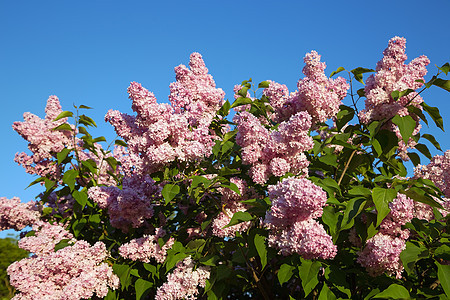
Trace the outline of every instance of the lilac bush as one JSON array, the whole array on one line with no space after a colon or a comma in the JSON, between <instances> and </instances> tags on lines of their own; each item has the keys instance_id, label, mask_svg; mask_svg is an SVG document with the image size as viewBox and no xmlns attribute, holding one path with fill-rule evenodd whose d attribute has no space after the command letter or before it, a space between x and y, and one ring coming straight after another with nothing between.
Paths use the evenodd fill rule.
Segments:
<instances>
[{"instance_id":1,"label":"lilac bush","mask_svg":"<svg viewBox=\"0 0 450 300\"><path fill-rule=\"evenodd\" d=\"M30 252L30 257L14 263L8 268L11 284L17 291L14 299L317 299L425 298L442 299L450 296L450 259L449 210L450 150L432 158L424 139L441 150L433 135L423 133L422 124L429 124L426 114L443 130L443 121L438 109L427 105L421 93L434 85L450 92L450 81L440 78L450 72L450 65L445 63L427 83L424 78L430 61L424 55L406 63L405 38L393 37L374 70L360 67L349 71L342 68L325 76L326 65L315 50L304 56L303 78L299 79L296 91L290 92L285 85L268 80L255 84L248 79L234 87L233 104L226 100L224 90L217 88L200 53L192 53L188 66L181 65L175 68L176 81L170 85L169 103L158 103L154 94L135 81L127 88L134 116L110 109L105 117L119 135L113 147L103 147L104 137L93 138L88 129L97 123L82 112L90 107L79 105L75 112L63 111L56 95L48 98L45 120L26 112L23 122L15 122L13 128L27 141L30 153L17 154L15 160L37 179L31 184L40 184L43 191L35 200L24 204L16 197L12 199L0 198L0 229L31 230L23 233L18 246ZM409 178L405 164L409 160L415 167L414 174ZM349 80L333 75L346 71Z\"/></svg>"}]
</instances>

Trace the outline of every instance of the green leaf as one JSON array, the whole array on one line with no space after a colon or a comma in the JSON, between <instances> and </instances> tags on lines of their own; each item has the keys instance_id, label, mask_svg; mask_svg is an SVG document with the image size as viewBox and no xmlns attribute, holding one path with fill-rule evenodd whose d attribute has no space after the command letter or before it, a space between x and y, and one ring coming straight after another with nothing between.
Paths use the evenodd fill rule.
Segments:
<instances>
[{"instance_id":1,"label":"green leaf","mask_svg":"<svg viewBox=\"0 0 450 300\"><path fill-rule=\"evenodd\" d=\"M40 182L45 181L46 177L40 177L36 179L27 186L28 187L24 189L27 189L32 186Z\"/></svg>"},{"instance_id":2,"label":"green leaf","mask_svg":"<svg viewBox=\"0 0 450 300\"><path fill-rule=\"evenodd\" d=\"M324 284L320 293L319 296L318 300L335 300L337 299L334 293L330 290L328 286L324 283Z\"/></svg>"},{"instance_id":3,"label":"green leaf","mask_svg":"<svg viewBox=\"0 0 450 300\"><path fill-rule=\"evenodd\" d=\"M127 289L131 282L131 278L130 274L131 270L131 267L127 265L115 264L113 266L113 270L115 274L119 277L122 290Z\"/></svg>"},{"instance_id":4,"label":"green leaf","mask_svg":"<svg viewBox=\"0 0 450 300\"><path fill-rule=\"evenodd\" d=\"M166 184L163 189L162 192L162 194L165 200L165 204L167 205L171 200L175 198L176 195L180 192L180 188L178 185L170 184Z\"/></svg>"},{"instance_id":5,"label":"green leaf","mask_svg":"<svg viewBox=\"0 0 450 300\"><path fill-rule=\"evenodd\" d=\"M62 152L57 153L57 156L58 164L60 164L66 159L68 155L71 151L70 149L66 148L64 148L64 149L60 151Z\"/></svg>"},{"instance_id":6,"label":"green leaf","mask_svg":"<svg viewBox=\"0 0 450 300\"><path fill-rule=\"evenodd\" d=\"M295 267L287 264L282 264L277 274L278 279L281 286L286 282L289 281L293 274L295 269Z\"/></svg>"},{"instance_id":7,"label":"green leaf","mask_svg":"<svg viewBox=\"0 0 450 300\"><path fill-rule=\"evenodd\" d=\"M230 141L226 141L222 146L221 149L221 153L224 154L234 147L235 143L234 143Z\"/></svg>"},{"instance_id":8,"label":"green leaf","mask_svg":"<svg viewBox=\"0 0 450 300\"><path fill-rule=\"evenodd\" d=\"M302 260L302 264L299 267L299 274L304 292L306 297L314 288L315 288L319 281L318 279L318 275L321 265L321 263L317 261L306 260Z\"/></svg>"},{"instance_id":9,"label":"green leaf","mask_svg":"<svg viewBox=\"0 0 450 300\"><path fill-rule=\"evenodd\" d=\"M399 191L415 201L430 205L430 206L442 209L442 206L438 203L430 196L425 193L422 189L415 187L411 187L410 189L403 191Z\"/></svg>"},{"instance_id":10,"label":"green leaf","mask_svg":"<svg viewBox=\"0 0 450 300\"><path fill-rule=\"evenodd\" d=\"M396 115L392 120L392 122L398 126L403 140L406 144L407 143L413 132L416 126L416 121L409 115L402 117L398 115Z\"/></svg>"},{"instance_id":11,"label":"green leaf","mask_svg":"<svg viewBox=\"0 0 450 300\"><path fill-rule=\"evenodd\" d=\"M347 229L353 226L353 219L360 214L361 211L363 210L366 203L366 199L364 198L353 198L349 200L345 210L344 215L342 222L341 230Z\"/></svg>"},{"instance_id":12,"label":"green leaf","mask_svg":"<svg viewBox=\"0 0 450 300\"><path fill-rule=\"evenodd\" d=\"M89 160L83 161L80 163L84 166L93 174L97 174L97 167L95 161L94 161L90 159Z\"/></svg>"},{"instance_id":13,"label":"green leaf","mask_svg":"<svg viewBox=\"0 0 450 300\"><path fill-rule=\"evenodd\" d=\"M397 192L393 189L388 189L377 187L375 188L374 188L372 192L372 196L375 206L377 210L377 221L376 226L380 225L383 219L387 216L390 211L389 206L388 204L397 196Z\"/></svg>"},{"instance_id":14,"label":"green leaf","mask_svg":"<svg viewBox=\"0 0 450 300\"><path fill-rule=\"evenodd\" d=\"M101 136L99 137L98 137L94 139L93 140L94 143L102 142L106 142L106 138L102 136Z\"/></svg>"},{"instance_id":15,"label":"green leaf","mask_svg":"<svg viewBox=\"0 0 450 300\"><path fill-rule=\"evenodd\" d=\"M394 101L396 101L400 98L411 93L412 92L414 92L414 90L410 89L406 89L408 90L400 91L395 91L391 92L391 97L392 97Z\"/></svg>"},{"instance_id":16,"label":"green leaf","mask_svg":"<svg viewBox=\"0 0 450 300\"><path fill-rule=\"evenodd\" d=\"M359 89L357 91L358 96L361 97L365 97L365 89L363 88Z\"/></svg>"},{"instance_id":17,"label":"green leaf","mask_svg":"<svg viewBox=\"0 0 450 300\"><path fill-rule=\"evenodd\" d=\"M415 144L415 148L419 151L426 157L429 159L433 158L432 157L432 156L427 146L423 144L419 143L416 146Z\"/></svg>"},{"instance_id":18,"label":"green leaf","mask_svg":"<svg viewBox=\"0 0 450 300\"><path fill-rule=\"evenodd\" d=\"M450 298L450 265L442 265L437 262L435 262L438 268L438 278L443 289L448 298Z\"/></svg>"},{"instance_id":19,"label":"green leaf","mask_svg":"<svg viewBox=\"0 0 450 300\"><path fill-rule=\"evenodd\" d=\"M56 182L47 178L45 178L44 181L45 183L46 191L48 191L53 188L56 184Z\"/></svg>"},{"instance_id":20,"label":"green leaf","mask_svg":"<svg viewBox=\"0 0 450 300\"><path fill-rule=\"evenodd\" d=\"M243 86L245 87L243 87L238 91L238 95L242 96L243 97L247 97L247 95L249 87Z\"/></svg>"},{"instance_id":21,"label":"green leaf","mask_svg":"<svg viewBox=\"0 0 450 300\"><path fill-rule=\"evenodd\" d=\"M208 256L200 258L199 260L201 264L208 266L216 266L216 263L218 260L219 259L218 256L214 255L208 255Z\"/></svg>"},{"instance_id":22,"label":"green leaf","mask_svg":"<svg viewBox=\"0 0 450 300\"><path fill-rule=\"evenodd\" d=\"M72 225L72 229L76 238L79 234L83 229L87 223L87 220L83 218L84 219L80 219L76 220L75 221Z\"/></svg>"},{"instance_id":23,"label":"green leaf","mask_svg":"<svg viewBox=\"0 0 450 300\"><path fill-rule=\"evenodd\" d=\"M431 117L435 123L437 127L444 131L443 123L443 119L440 114L439 111L439 109L435 107L432 107L428 105L424 102L421 103L423 104L421 104L423 108Z\"/></svg>"},{"instance_id":24,"label":"green leaf","mask_svg":"<svg viewBox=\"0 0 450 300\"><path fill-rule=\"evenodd\" d=\"M83 124L87 126L92 126L97 127L97 126L94 120L91 118L83 114L79 116L79 123Z\"/></svg>"},{"instance_id":25,"label":"green leaf","mask_svg":"<svg viewBox=\"0 0 450 300\"><path fill-rule=\"evenodd\" d=\"M108 292L109 293L105 296L104 300L117 300L116 291L114 290L109 289Z\"/></svg>"},{"instance_id":26,"label":"green leaf","mask_svg":"<svg viewBox=\"0 0 450 300\"><path fill-rule=\"evenodd\" d=\"M418 154L413 152L411 152L407 153L407 154L411 161L414 165L415 167L421 163L421 162L420 158Z\"/></svg>"},{"instance_id":27,"label":"green leaf","mask_svg":"<svg viewBox=\"0 0 450 300\"><path fill-rule=\"evenodd\" d=\"M87 203L88 199L86 192L81 192L77 190L74 190L72 193L72 195L73 197L80 206L82 208L84 208Z\"/></svg>"},{"instance_id":28,"label":"green leaf","mask_svg":"<svg viewBox=\"0 0 450 300\"><path fill-rule=\"evenodd\" d=\"M268 88L270 86L270 82L268 81L263 81L258 84L258 88Z\"/></svg>"},{"instance_id":29,"label":"green leaf","mask_svg":"<svg viewBox=\"0 0 450 300\"><path fill-rule=\"evenodd\" d=\"M149 290L153 287L153 283L140 278L136 280L135 284L136 296L136 300L138 300L145 299L146 295L151 291Z\"/></svg>"},{"instance_id":30,"label":"green leaf","mask_svg":"<svg viewBox=\"0 0 450 300\"><path fill-rule=\"evenodd\" d=\"M93 108L84 105L80 105L79 108L82 109L91 109Z\"/></svg>"},{"instance_id":31,"label":"green leaf","mask_svg":"<svg viewBox=\"0 0 450 300\"><path fill-rule=\"evenodd\" d=\"M352 70L351 71L351 72L354 76L355 79L363 84L364 84L363 80L361 79L363 78L362 74L365 73L372 72L376 72L372 69L370 69L359 67Z\"/></svg>"},{"instance_id":32,"label":"green leaf","mask_svg":"<svg viewBox=\"0 0 450 300\"><path fill-rule=\"evenodd\" d=\"M421 109L413 105L409 105L407 108L410 113L415 114L418 116L428 125L428 121L423 113Z\"/></svg>"},{"instance_id":33,"label":"green leaf","mask_svg":"<svg viewBox=\"0 0 450 300\"><path fill-rule=\"evenodd\" d=\"M422 134L424 135L420 136L426 139L432 144L436 147L435 148L441 151L442 151L441 147L440 145L434 137L433 135L427 134Z\"/></svg>"},{"instance_id":34,"label":"green leaf","mask_svg":"<svg viewBox=\"0 0 450 300\"><path fill-rule=\"evenodd\" d=\"M67 184L70 187L71 191L74 190L75 185L77 176L78 176L78 171L73 169L66 171L63 176L63 183Z\"/></svg>"},{"instance_id":35,"label":"green leaf","mask_svg":"<svg viewBox=\"0 0 450 300\"><path fill-rule=\"evenodd\" d=\"M72 243L69 242L72 240L68 239L64 239L62 240L58 243L55 246L54 250L55 252L66 247L71 246Z\"/></svg>"},{"instance_id":36,"label":"green leaf","mask_svg":"<svg viewBox=\"0 0 450 300\"><path fill-rule=\"evenodd\" d=\"M414 270L414 266L417 260L419 260L420 256L423 252L427 250L424 246L419 247L412 243L408 241L406 243L406 248L401 252L400 257L401 260L405 270L407 271L408 275L412 274Z\"/></svg>"},{"instance_id":37,"label":"green leaf","mask_svg":"<svg viewBox=\"0 0 450 300\"><path fill-rule=\"evenodd\" d=\"M329 77L330 77L330 78L336 74L337 74L345 70L345 68L341 67L340 66L337 70L332 72Z\"/></svg>"},{"instance_id":38,"label":"green leaf","mask_svg":"<svg viewBox=\"0 0 450 300\"><path fill-rule=\"evenodd\" d=\"M236 193L236 194L241 195L241 193L238 187L235 183L231 182L228 184L222 184L222 187L228 188L229 189Z\"/></svg>"},{"instance_id":39,"label":"green leaf","mask_svg":"<svg viewBox=\"0 0 450 300\"><path fill-rule=\"evenodd\" d=\"M230 221L224 228L230 227L240 223L250 221L254 219L254 218L250 213L241 211L237 211L239 212L234 213Z\"/></svg>"},{"instance_id":40,"label":"green leaf","mask_svg":"<svg viewBox=\"0 0 450 300\"><path fill-rule=\"evenodd\" d=\"M445 63L442 67L438 67L438 69L442 71L447 75L448 75L448 73L450 70L450 65L448 61L447 63Z\"/></svg>"},{"instance_id":41,"label":"green leaf","mask_svg":"<svg viewBox=\"0 0 450 300\"><path fill-rule=\"evenodd\" d=\"M128 147L127 143L121 140L115 140L115 145L126 147Z\"/></svg>"},{"instance_id":42,"label":"green leaf","mask_svg":"<svg viewBox=\"0 0 450 300\"><path fill-rule=\"evenodd\" d=\"M235 107L244 105L249 104L253 103L251 102L253 101L249 98L240 97L236 99L233 103L230 108L234 108Z\"/></svg>"},{"instance_id":43,"label":"green leaf","mask_svg":"<svg viewBox=\"0 0 450 300\"><path fill-rule=\"evenodd\" d=\"M170 271L178 262L189 256L188 254L184 253L178 253L174 255L168 255L165 261L166 268L166 272Z\"/></svg>"},{"instance_id":44,"label":"green leaf","mask_svg":"<svg viewBox=\"0 0 450 300\"><path fill-rule=\"evenodd\" d=\"M56 121L62 119L62 118L73 117L73 113L69 111L64 111L60 113L53 121Z\"/></svg>"},{"instance_id":45,"label":"green leaf","mask_svg":"<svg viewBox=\"0 0 450 300\"><path fill-rule=\"evenodd\" d=\"M400 285L396 284L391 284L387 289L376 295L372 298L392 299L411 299L408 290L404 287Z\"/></svg>"},{"instance_id":46,"label":"green leaf","mask_svg":"<svg viewBox=\"0 0 450 300\"><path fill-rule=\"evenodd\" d=\"M445 80L438 78L433 81L433 85L437 86L450 92L450 80Z\"/></svg>"},{"instance_id":47,"label":"green leaf","mask_svg":"<svg viewBox=\"0 0 450 300\"><path fill-rule=\"evenodd\" d=\"M337 121L337 129L340 130L341 130L343 126L353 119L355 112L356 111L352 108L344 105L341 105L338 114L336 115Z\"/></svg>"},{"instance_id":48,"label":"green leaf","mask_svg":"<svg viewBox=\"0 0 450 300\"><path fill-rule=\"evenodd\" d=\"M65 123L62 124L52 129L54 131L71 131L73 130L71 126L69 124Z\"/></svg>"},{"instance_id":49,"label":"green leaf","mask_svg":"<svg viewBox=\"0 0 450 300\"><path fill-rule=\"evenodd\" d=\"M266 266L267 262L267 250L265 241L266 237L259 234L255 234L254 240L255 246L259 255L262 267L263 268Z\"/></svg>"},{"instance_id":50,"label":"green leaf","mask_svg":"<svg viewBox=\"0 0 450 300\"><path fill-rule=\"evenodd\" d=\"M336 233L337 225L339 218L339 214L335 212L333 207L331 206L326 206L323 208L322 221L329 227L332 237Z\"/></svg>"},{"instance_id":51,"label":"green leaf","mask_svg":"<svg viewBox=\"0 0 450 300\"><path fill-rule=\"evenodd\" d=\"M192 179L191 188L194 188L202 184L206 187L212 182L206 178L202 176L193 176Z\"/></svg>"}]
</instances>

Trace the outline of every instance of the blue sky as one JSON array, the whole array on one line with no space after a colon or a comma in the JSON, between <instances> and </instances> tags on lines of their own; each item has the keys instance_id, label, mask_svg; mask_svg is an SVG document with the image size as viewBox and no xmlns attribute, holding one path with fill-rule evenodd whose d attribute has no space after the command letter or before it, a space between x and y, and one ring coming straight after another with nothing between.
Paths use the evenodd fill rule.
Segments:
<instances>
[{"instance_id":1,"label":"blue sky","mask_svg":"<svg viewBox=\"0 0 450 300\"><path fill-rule=\"evenodd\" d=\"M13 161L15 153L26 150L26 143L10 128L13 121L22 121L23 112L28 111L43 117L46 100L51 95L58 95L64 110L71 110L73 104L83 104L96 108L88 113L100 125L93 135L104 135L109 141L115 137L113 129L102 120L109 108L131 113L130 102L125 91L131 81L137 81L154 93L160 102L165 102L169 93L169 84L174 81L174 66L189 63L189 54L195 51L201 53L218 86L225 90L228 100L233 98L232 88L236 84L251 77L257 82L269 79L286 84L292 92L295 88L303 66L302 58L306 52L317 50L327 64L327 75L341 66L350 69L360 66L374 68L390 38L397 35L407 38L408 61L422 54L430 57L429 76L436 72L435 64L439 66L450 60L450 37L447 13L450 9L450 1L319 1L243 1L90 1L0 1L0 96L1 100L0 137L2 144L0 148L0 195L9 198L16 196L27 202L41 192L39 187L23 190L34 179ZM425 92L424 99L430 105L439 107L446 127L450 111L450 94L436 88ZM432 124L429 129L425 127L422 132L432 133L441 143L443 149L450 149L450 134L438 131ZM439 153L430 147L434 155Z\"/></svg>"}]
</instances>

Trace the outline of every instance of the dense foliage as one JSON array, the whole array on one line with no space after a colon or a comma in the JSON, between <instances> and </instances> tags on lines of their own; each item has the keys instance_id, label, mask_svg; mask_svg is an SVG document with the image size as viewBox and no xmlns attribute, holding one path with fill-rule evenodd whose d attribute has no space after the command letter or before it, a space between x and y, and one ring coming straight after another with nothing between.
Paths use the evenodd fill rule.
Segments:
<instances>
[{"instance_id":1,"label":"dense foliage","mask_svg":"<svg viewBox=\"0 0 450 300\"><path fill-rule=\"evenodd\" d=\"M304 78L299 80L296 91L290 93L286 86L269 80L254 85L250 78L235 87L235 102L224 101L224 91L217 87L200 54L192 53L188 67L181 65L175 68L176 81L170 85L170 104L158 104L153 94L134 81L127 90L136 116L110 110L105 118L115 129L120 138L105 149L99 144L106 139L92 137L88 130L97 123L82 112L90 107L79 105L75 112L63 111L56 95L48 98L45 120L26 112L23 122L15 122L13 127L28 143L31 154L17 153L15 160L38 178L31 184L41 184L44 190L35 201L24 204L17 199L0 198L0 229L33 227L19 242L19 246L35 255L12 264L8 269L11 283L18 291L14 299L193 299L197 298L220 299L397 299L420 298L445 299L450 296L450 233L448 213L450 209L450 151L432 158L424 140L442 151L434 136L422 132L422 124L444 128L438 108L428 106L421 96L423 91L435 85L450 92L450 81L439 78L450 71L448 62L438 69L436 75L425 83L429 58L421 56L406 64L405 39L394 36L374 69L357 68L350 71L340 68L327 77L319 54L313 51L305 55ZM404 162L410 160L416 166L409 178ZM348 75L348 80L334 76L338 73ZM428 165L420 164L424 158L431 159Z\"/></svg>"},{"instance_id":2,"label":"dense foliage","mask_svg":"<svg viewBox=\"0 0 450 300\"><path fill-rule=\"evenodd\" d=\"M8 237L0 239L0 300L11 299L14 295L15 290L9 283L8 277L6 271L7 267L14 262L20 260L29 256L28 252L22 249L17 246L17 238Z\"/></svg>"}]
</instances>

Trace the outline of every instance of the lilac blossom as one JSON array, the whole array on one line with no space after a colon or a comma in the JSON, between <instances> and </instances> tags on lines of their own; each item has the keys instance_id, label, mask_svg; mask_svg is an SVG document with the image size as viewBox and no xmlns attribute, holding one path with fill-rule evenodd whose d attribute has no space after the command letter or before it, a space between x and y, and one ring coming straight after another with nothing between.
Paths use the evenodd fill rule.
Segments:
<instances>
[{"instance_id":1,"label":"lilac blossom","mask_svg":"<svg viewBox=\"0 0 450 300\"><path fill-rule=\"evenodd\" d=\"M269 186L269 197L272 202L272 207L266 214L264 222L269 231L269 236L268 240L269 246L279 249L279 253L286 256L296 253L307 259L317 258L328 259L333 259L337 252L337 248L321 224L313 219L322 216L322 210L327 200L327 193L306 178L288 178L273 186Z\"/></svg>"},{"instance_id":2,"label":"lilac blossom","mask_svg":"<svg viewBox=\"0 0 450 300\"><path fill-rule=\"evenodd\" d=\"M274 120L278 122L287 120L293 115L301 111L306 111L311 115L313 128L318 123L324 122L328 119L334 117L337 113L342 102L346 95L349 86L345 79L341 77L334 79L329 78L323 73L326 67L325 63L320 61L321 56L314 50L304 56L305 66L302 71L306 77L299 80L297 84L298 90L290 94L286 86L270 81L269 88L264 91L264 95L268 97L271 105L275 110Z\"/></svg>"},{"instance_id":3,"label":"lilac blossom","mask_svg":"<svg viewBox=\"0 0 450 300\"><path fill-rule=\"evenodd\" d=\"M13 197L12 199L8 199L5 197L0 197L0 231L9 229L13 229L19 231L28 226L32 225L39 220L41 214L40 213L39 208L34 201L32 201L25 203L21 203L21 200L17 197Z\"/></svg>"},{"instance_id":4,"label":"lilac blossom","mask_svg":"<svg viewBox=\"0 0 450 300\"><path fill-rule=\"evenodd\" d=\"M105 261L108 256L105 244L101 242L97 242L94 246L90 246L86 241L76 241L72 246L68 246L55 252L51 251L41 252L34 256L15 262L9 266L7 270L10 277L10 283L20 292L15 295L14 300L45 300L67 300L90 299L95 294L99 297L106 297L109 288L114 289L119 288L119 278L114 274L112 269Z\"/></svg>"},{"instance_id":5,"label":"lilac blossom","mask_svg":"<svg viewBox=\"0 0 450 300\"><path fill-rule=\"evenodd\" d=\"M197 299L197 295L199 294L198 288L199 286L203 288L206 286L206 280L209 279L210 275L209 267L203 266L199 266L194 271L194 263L191 257L187 257L182 261L178 263L174 271L167 276L167 281L157 289L156 300L165 300L188 299Z\"/></svg>"},{"instance_id":6,"label":"lilac blossom","mask_svg":"<svg viewBox=\"0 0 450 300\"><path fill-rule=\"evenodd\" d=\"M418 134L420 130L419 117L415 114L408 111L407 106L411 105L422 110L421 104L423 100L417 92L412 92L395 100L390 94L395 91L404 91L408 89L416 90L422 86L424 78L427 72L426 67L430 61L426 56L421 56L413 60L409 64L405 64L407 57L405 53L406 43L406 39L399 37L394 37L389 42L388 46L383 53L384 57L377 64L375 74L368 77L366 81L365 92L366 99L365 104L365 109L360 112L359 116L362 122L367 124L375 120L386 120L398 115L402 117L409 115L416 121L416 126L412 135ZM398 127L391 122L387 122L385 128L394 132L399 138L398 144L399 144L398 154L402 160L409 160L407 153L408 149L413 149L417 143L411 138L405 143L402 139Z\"/></svg>"},{"instance_id":7,"label":"lilac blossom","mask_svg":"<svg viewBox=\"0 0 450 300\"><path fill-rule=\"evenodd\" d=\"M158 239L163 237L166 235L165 231L161 228L157 228L155 235L144 235L143 237L131 240L130 242L124 244L119 247L119 253L122 257L136 261L140 261L146 263L150 263L152 258L159 263L164 263L165 259L167 255L167 250L171 248L175 240L171 237L162 247L159 244Z\"/></svg>"},{"instance_id":8,"label":"lilac blossom","mask_svg":"<svg viewBox=\"0 0 450 300\"><path fill-rule=\"evenodd\" d=\"M238 131L236 138L236 143L242 147L241 154L243 163L251 166L249 173L254 183L262 184L266 182L271 175L278 176L282 176L288 172L307 174L307 169L309 162L303 152L312 149L313 145L313 141L309 134L309 130L311 126L311 116L306 112L300 112L290 117L288 121L283 122L278 126L278 130L269 130L264 127L256 117L248 112L245 111L234 117Z\"/></svg>"},{"instance_id":9,"label":"lilac blossom","mask_svg":"<svg viewBox=\"0 0 450 300\"><path fill-rule=\"evenodd\" d=\"M199 160L210 154L217 136L208 129L213 118L224 102L224 94L223 90L216 88L214 80L208 71L200 54L194 52L190 57L190 69L183 65L175 67L176 81L170 85L170 92L169 99L171 104L158 104L154 95L136 82L132 82L128 90L129 96L132 101L132 107L137 115L133 116L110 110L104 118L113 125L116 131L128 144L129 157L135 162L134 170L139 173L149 173L159 170L162 166L175 160L187 162Z\"/></svg>"}]
</instances>

